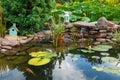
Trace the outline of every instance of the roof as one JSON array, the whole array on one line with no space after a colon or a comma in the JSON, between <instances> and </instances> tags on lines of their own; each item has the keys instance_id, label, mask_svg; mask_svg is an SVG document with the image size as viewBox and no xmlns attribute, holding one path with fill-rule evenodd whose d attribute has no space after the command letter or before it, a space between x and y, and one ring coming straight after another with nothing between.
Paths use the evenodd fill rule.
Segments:
<instances>
[{"instance_id":1,"label":"roof","mask_svg":"<svg viewBox=\"0 0 120 80\"><path fill-rule=\"evenodd\" d=\"M17 30L18 31L19 31L17 27L15 26L11 26L9 29L13 28Z\"/></svg>"}]
</instances>

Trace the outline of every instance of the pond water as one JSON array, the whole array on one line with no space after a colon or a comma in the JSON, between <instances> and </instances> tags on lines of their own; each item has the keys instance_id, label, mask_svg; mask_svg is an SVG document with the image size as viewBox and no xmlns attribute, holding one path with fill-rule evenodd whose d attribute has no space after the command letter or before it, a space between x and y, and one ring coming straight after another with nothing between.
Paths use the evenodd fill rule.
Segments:
<instances>
[{"instance_id":1,"label":"pond water","mask_svg":"<svg viewBox=\"0 0 120 80\"><path fill-rule=\"evenodd\" d=\"M41 45L37 43L38 44L30 44L20 47L15 50L5 54L6 55L1 54L0 57L0 80L120 80L120 75L101 71L97 71L93 69L92 70L92 66L102 66L111 64L109 63L102 62L101 58L97 59L93 59L92 56L96 56L97 55L102 56L98 54L100 53L85 53L81 52L79 46L75 47L77 46L72 45L68 47L61 47L57 49L52 48L52 46L51 44L47 44ZM28 61L31 57L27 54L34 51L44 51L48 50L57 51L57 57L53 58L52 59L50 63L43 66L32 66L28 64ZM120 52L119 49L117 50L112 50L108 52L110 52L110 56L116 57L117 59L118 55L116 54ZM24 68L26 67L33 71L34 73L34 75L29 72ZM11 56L12 53L17 53L17 55Z\"/></svg>"}]
</instances>

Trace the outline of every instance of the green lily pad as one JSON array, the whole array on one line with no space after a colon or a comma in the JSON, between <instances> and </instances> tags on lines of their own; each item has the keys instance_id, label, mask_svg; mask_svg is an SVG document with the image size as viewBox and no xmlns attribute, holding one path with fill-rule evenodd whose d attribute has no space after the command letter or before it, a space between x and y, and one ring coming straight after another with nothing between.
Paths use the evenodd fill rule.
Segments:
<instances>
[{"instance_id":1,"label":"green lily pad","mask_svg":"<svg viewBox=\"0 0 120 80\"><path fill-rule=\"evenodd\" d=\"M104 67L104 72L106 72L114 74L119 74L120 76L120 67L114 66L109 66L105 68Z\"/></svg>"},{"instance_id":2,"label":"green lily pad","mask_svg":"<svg viewBox=\"0 0 120 80\"><path fill-rule=\"evenodd\" d=\"M101 55L106 56L111 55L108 53L100 53Z\"/></svg>"},{"instance_id":3,"label":"green lily pad","mask_svg":"<svg viewBox=\"0 0 120 80\"><path fill-rule=\"evenodd\" d=\"M111 63L115 62L118 62L120 60L113 57L104 57L103 56L102 61L107 62L113 62Z\"/></svg>"},{"instance_id":4,"label":"green lily pad","mask_svg":"<svg viewBox=\"0 0 120 80\"><path fill-rule=\"evenodd\" d=\"M95 69L97 71L103 71L103 69L104 68L100 67L93 66L92 69Z\"/></svg>"},{"instance_id":5,"label":"green lily pad","mask_svg":"<svg viewBox=\"0 0 120 80\"><path fill-rule=\"evenodd\" d=\"M92 49L92 50L99 51L107 51L113 47L109 45L96 45L98 46L94 46Z\"/></svg>"},{"instance_id":6,"label":"green lily pad","mask_svg":"<svg viewBox=\"0 0 120 80\"><path fill-rule=\"evenodd\" d=\"M36 66L39 66L44 65L50 62L50 59L48 58L42 58L44 59L38 58L33 58L29 60L28 63L28 64Z\"/></svg>"},{"instance_id":7,"label":"green lily pad","mask_svg":"<svg viewBox=\"0 0 120 80\"><path fill-rule=\"evenodd\" d=\"M73 61L77 61L79 59L77 57L73 57L72 59Z\"/></svg>"},{"instance_id":8,"label":"green lily pad","mask_svg":"<svg viewBox=\"0 0 120 80\"><path fill-rule=\"evenodd\" d=\"M91 58L100 59L100 57L98 56L91 56L93 57Z\"/></svg>"},{"instance_id":9,"label":"green lily pad","mask_svg":"<svg viewBox=\"0 0 120 80\"><path fill-rule=\"evenodd\" d=\"M46 53L48 52L42 52L38 51L40 52L33 52L29 54L33 57L37 57L46 56L47 54Z\"/></svg>"},{"instance_id":10,"label":"green lily pad","mask_svg":"<svg viewBox=\"0 0 120 80\"><path fill-rule=\"evenodd\" d=\"M94 51L89 50L81 49L82 52L87 53L94 53Z\"/></svg>"}]
</instances>

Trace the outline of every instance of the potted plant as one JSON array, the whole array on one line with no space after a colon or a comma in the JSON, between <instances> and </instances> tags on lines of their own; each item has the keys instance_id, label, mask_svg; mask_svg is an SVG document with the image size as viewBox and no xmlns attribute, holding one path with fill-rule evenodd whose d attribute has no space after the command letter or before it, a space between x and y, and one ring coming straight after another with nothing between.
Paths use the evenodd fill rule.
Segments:
<instances>
[{"instance_id":1,"label":"potted plant","mask_svg":"<svg viewBox=\"0 0 120 80\"><path fill-rule=\"evenodd\" d=\"M50 29L52 33L53 44L57 47L62 45L63 41L63 34L65 30L65 26L64 25L61 21L60 16L57 23L57 19L56 21L55 18L52 16L51 18L52 24L50 27Z\"/></svg>"}]
</instances>

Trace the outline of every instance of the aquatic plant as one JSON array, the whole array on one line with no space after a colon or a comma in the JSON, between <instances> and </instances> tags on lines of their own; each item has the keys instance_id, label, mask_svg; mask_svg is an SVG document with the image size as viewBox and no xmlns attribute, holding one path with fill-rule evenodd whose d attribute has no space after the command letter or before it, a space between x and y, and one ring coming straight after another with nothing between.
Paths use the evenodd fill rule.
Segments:
<instances>
[{"instance_id":1,"label":"aquatic plant","mask_svg":"<svg viewBox=\"0 0 120 80\"><path fill-rule=\"evenodd\" d=\"M50 62L52 57L56 57L57 55L53 53L46 52L38 51L39 52L34 52L30 53L31 57L34 57L28 61L28 64L36 66L39 66L44 65Z\"/></svg>"},{"instance_id":2,"label":"aquatic plant","mask_svg":"<svg viewBox=\"0 0 120 80\"><path fill-rule=\"evenodd\" d=\"M113 47L109 45L97 45L96 47L95 45L92 49L92 50L97 51L107 51Z\"/></svg>"},{"instance_id":3,"label":"aquatic plant","mask_svg":"<svg viewBox=\"0 0 120 80\"><path fill-rule=\"evenodd\" d=\"M118 62L119 60L119 59L112 57L104 57L103 56L102 61L107 62Z\"/></svg>"}]
</instances>

